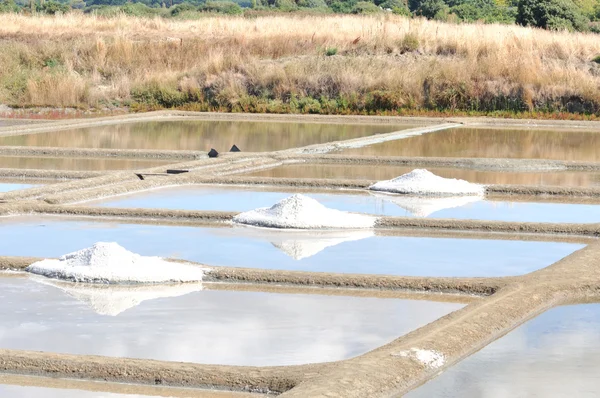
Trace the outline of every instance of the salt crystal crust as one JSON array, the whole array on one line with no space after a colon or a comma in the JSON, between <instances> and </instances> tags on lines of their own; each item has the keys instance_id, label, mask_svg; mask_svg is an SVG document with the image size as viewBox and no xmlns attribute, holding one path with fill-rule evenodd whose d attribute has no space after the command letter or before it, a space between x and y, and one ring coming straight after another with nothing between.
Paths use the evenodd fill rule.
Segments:
<instances>
[{"instance_id":1,"label":"salt crystal crust","mask_svg":"<svg viewBox=\"0 0 600 398\"><path fill-rule=\"evenodd\" d=\"M417 195L426 196L448 196L477 195L482 196L485 192L485 186L458 179L443 178L432 173L425 169L415 169L413 171L393 179L378 182L369 187L370 190L392 193Z\"/></svg>"},{"instance_id":2,"label":"salt crystal crust","mask_svg":"<svg viewBox=\"0 0 600 398\"><path fill-rule=\"evenodd\" d=\"M327 208L315 200L306 196L300 194L296 194L282 200L269 208L260 208L239 214L232 219L237 223L270 228L315 229L347 229L371 228L375 225L376 218L371 216L351 213Z\"/></svg>"},{"instance_id":3,"label":"salt crystal crust","mask_svg":"<svg viewBox=\"0 0 600 398\"><path fill-rule=\"evenodd\" d=\"M115 283L123 283L127 284L140 283L198 282L202 280L203 274L203 269L191 265L168 262L158 257L146 257L131 252L113 242L99 242L88 248L64 255L57 259L46 259L32 264L26 268L28 272L56 279L68 280L73 282L100 283L110 284Z\"/></svg>"}]
</instances>

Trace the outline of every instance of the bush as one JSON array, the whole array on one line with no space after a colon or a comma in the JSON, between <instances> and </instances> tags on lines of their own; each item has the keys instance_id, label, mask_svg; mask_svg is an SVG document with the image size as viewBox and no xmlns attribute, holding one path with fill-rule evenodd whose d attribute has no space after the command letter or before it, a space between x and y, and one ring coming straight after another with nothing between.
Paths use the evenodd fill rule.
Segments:
<instances>
[{"instance_id":1,"label":"bush","mask_svg":"<svg viewBox=\"0 0 600 398\"><path fill-rule=\"evenodd\" d=\"M327 8L327 3L323 0L299 0L297 3L299 7L308 8Z\"/></svg>"},{"instance_id":2,"label":"bush","mask_svg":"<svg viewBox=\"0 0 600 398\"><path fill-rule=\"evenodd\" d=\"M171 16L178 16L183 13L191 11L196 11L197 7L192 4L186 2L186 3L177 4L169 9Z\"/></svg>"},{"instance_id":3,"label":"bush","mask_svg":"<svg viewBox=\"0 0 600 398\"><path fill-rule=\"evenodd\" d=\"M148 6L142 3L127 3L120 7L121 12L129 16L144 17L160 15L163 11L160 9L148 7Z\"/></svg>"},{"instance_id":4,"label":"bush","mask_svg":"<svg viewBox=\"0 0 600 398\"><path fill-rule=\"evenodd\" d=\"M297 7L295 2L292 0L275 0L275 4L274 2L275 7L282 11L288 12L295 11L296 11L298 7Z\"/></svg>"},{"instance_id":5,"label":"bush","mask_svg":"<svg viewBox=\"0 0 600 398\"><path fill-rule=\"evenodd\" d=\"M419 46L419 41L418 37L414 34L410 33L407 33L399 43L399 49L400 53L412 52L418 50Z\"/></svg>"},{"instance_id":6,"label":"bush","mask_svg":"<svg viewBox=\"0 0 600 398\"><path fill-rule=\"evenodd\" d=\"M382 11L381 8L380 8L373 3L368 2L364 1L360 1L353 7L351 12L354 14L373 14L378 13Z\"/></svg>"},{"instance_id":7,"label":"bush","mask_svg":"<svg viewBox=\"0 0 600 398\"><path fill-rule=\"evenodd\" d=\"M448 7L443 0L409 0L409 9L416 15L423 16L429 19L433 19L437 17L437 19L441 19L442 16L448 14Z\"/></svg>"},{"instance_id":8,"label":"bush","mask_svg":"<svg viewBox=\"0 0 600 398\"><path fill-rule=\"evenodd\" d=\"M243 13L242 8L237 4L233 2L227 1L210 1L199 7L199 10L203 12L210 12L226 14L231 15L239 15Z\"/></svg>"},{"instance_id":9,"label":"bush","mask_svg":"<svg viewBox=\"0 0 600 398\"><path fill-rule=\"evenodd\" d=\"M62 14L68 13L71 9L69 5L53 1L49 1L38 7L38 11L49 15Z\"/></svg>"},{"instance_id":10,"label":"bush","mask_svg":"<svg viewBox=\"0 0 600 398\"><path fill-rule=\"evenodd\" d=\"M15 13L20 11L20 7L13 1L15 0L3 0L5 1L0 1L0 13Z\"/></svg>"},{"instance_id":11,"label":"bush","mask_svg":"<svg viewBox=\"0 0 600 398\"><path fill-rule=\"evenodd\" d=\"M600 55L598 55L592 59L592 62L594 62L598 64L600 64Z\"/></svg>"},{"instance_id":12,"label":"bush","mask_svg":"<svg viewBox=\"0 0 600 398\"><path fill-rule=\"evenodd\" d=\"M468 0L464 2L451 7L450 12L456 15L461 20L470 22L481 21L488 23L500 22L501 23L514 23L516 16L516 9L512 7L507 7L497 6L493 0Z\"/></svg>"},{"instance_id":13,"label":"bush","mask_svg":"<svg viewBox=\"0 0 600 398\"><path fill-rule=\"evenodd\" d=\"M519 0L516 21L519 25L538 27L551 30L556 30L583 31L587 30L588 21L581 12L571 0Z\"/></svg>"},{"instance_id":14,"label":"bush","mask_svg":"<svg viewBox=\"0 0 600 398\"><path fill-rule=\"evenodd\" d=\"M387 0L377 5L379 5L382 9L386 10L390 10L395 14L402 15L406 15L406 16L410 15L410 12L405 2L404 2L400 0Z\"/></svg>"},{"instance_id":15,"label":"bush","mask_svg":"<svg viewBox=\"0 0 600 398\"><path fill-rule=\"evenodd\" d=\"M333 56L337 54L338 50L336 47L327 47L325 51L325 55L328 56Z\"/></svg>"}]
</instances>

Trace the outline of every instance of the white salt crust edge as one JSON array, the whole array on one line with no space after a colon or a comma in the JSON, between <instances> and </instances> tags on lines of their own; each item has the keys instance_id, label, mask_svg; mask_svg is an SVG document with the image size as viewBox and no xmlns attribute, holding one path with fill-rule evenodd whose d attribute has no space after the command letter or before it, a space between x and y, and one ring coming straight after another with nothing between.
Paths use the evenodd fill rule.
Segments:
<instances>
[{"instance_id":1,"label":"white salt crust edge","mask_svg":"<svg viewBox=\"0 0 600 398\"><path fill-rule=\"evenodd\" d=\"M207 270L193 265L169 262L157 257L148 257L129 252L114 242L110 243L100 242L91 247L62 256L58 259L46 259L33 263L24 270L28 272L50 278L84 283L121 284L155 283L200 282Z\"/></svg>"},{"instance_id":2,"label":"white salt crust edge","mask_svg":"<svg viewBox=\"0 0 600 398\"><path fill-rule=\"evenodd\" d=\"M428 350L416 348L411 348L410 350L402 351L396 354L392 354L393 356L402 357L407 357L412 359L420 363L429 368L435 369L440 367L445 364L445 357L443 354L433 350Z\"/></svg>"},{"instance_id":3,"label":"white salt crust edge","mask_svg":"<svg viewBox=\"0 0 600 398\"><path fill-rule=\"evenodd\" d=\"M373 228L377 219L371 216L346 212L327 208L314 199L300 194L296 194L280 201L271 207L260 208L238 214L233 219L234 223L270 228L295 229L350 229Z\"/></svg>"},{"instance_id":4,"label":"white salt crust edge","mask_svg":"<svg viewBox=\"0 0 600 398\"><path fill-rule=\"evenodd\" d=\"M426 196L455 196L474 195L483 196L485 192L485 185L471 183L467 181L459 179L444 178L436 175L425 169L415 169L415 170L390 180L386 180L375 183L368 188L369 190L392 193L417 195Z\"/></svg>"}]
</instances>

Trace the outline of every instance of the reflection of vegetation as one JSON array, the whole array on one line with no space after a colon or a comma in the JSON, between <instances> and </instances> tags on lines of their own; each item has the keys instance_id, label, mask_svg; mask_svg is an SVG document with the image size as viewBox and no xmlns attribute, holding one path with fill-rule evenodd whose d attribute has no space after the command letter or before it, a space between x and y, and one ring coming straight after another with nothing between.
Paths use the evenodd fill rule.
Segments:
<instances>
[{"instance_id":1,"label":"reflection of vegetation","mask_svg":"<svg viewBox=\"0 0 600 398\"><path fill-rule=\"evenodd\" d=\"M213 147L220 151L226 151L235 143L243 151L262 151L283 149L325 142L355 138L380 133L384 133L399 130L408 126L399 126L341 125L301 123L277 123L180 121L182 122L160 122L124 124L50 133L6 137L0 138L0 145L108 148L167 149L208 150Z\"/></svg>"},{"instance_id":2,"label":"reflection of vegetation","mask_svg":"<svg viewBox=\"0 0 600 398\"><path fill-rule=\"evenodd\" d=\"M435 174L447 178L457 178L476 183L487 184L547 185L560 186L591 186L600 184L600 175L591 173L578 172L527 173L507 172L493 172L464 169L442 168L428 168ZM249 174L253 176L261 176L283 178L317 178L346 179L387 180L412 171L414 168L394 166L357 166L322 164L304 164L302 165L288 165L265 170Z\"/></svg>"},{"instance_id":3,"label":"reflection of vegetation","mask_svg":"<svg viewBox=\"0 0 600 398\"><path fill-rule=\"evenodd\" d=\"M505 130L493 130L461 128L443 131L384 143L353 150L348 150L343 153L358 153L368 155L393 156L461 157L516 158L554 159L561 160L600 161L600 134L579 132Z\"/></svg>"},{"instance_id":4,"label":"reflection of vegetation","mask_svg":"<svg viewBox=\"0 0 600 398\"><path fill-rule=\"evenodd\" d=\"M103 170L126 170L147 168L170 163L169 161L151 160L105 159L75 158L67 157L56 158L27 157L0 157L0 168L36 169L53 170L90 170L94 171Z\"/></svg>"}]
</instances>

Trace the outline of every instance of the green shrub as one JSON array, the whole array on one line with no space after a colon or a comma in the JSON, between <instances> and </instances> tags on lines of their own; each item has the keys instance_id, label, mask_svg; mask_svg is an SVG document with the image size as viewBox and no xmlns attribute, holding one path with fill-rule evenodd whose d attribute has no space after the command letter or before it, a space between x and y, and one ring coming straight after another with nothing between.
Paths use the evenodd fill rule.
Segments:
<instances>
[{"instance_id":1,"label":"green shrub","mask_svg":"<svg viewBox=\"0 0 600 398\"><path fill-rule=\"evenodd\" d=\"M418 49L420 45L418 37L415 34L411 33L407 33L400 41L398 44L400 53L412 52L418 50Z\"/></svg>"},{"instance_id":2,"label":"green shrub","mask_svg":"<svg viewBox=\"0 0 600 398\"><path fill-rule=\"evenodd\" d=\"M327 3L323 0L299 0L297 3L299 7L308 8L327 8Z\"/></svg>"},{"instance_id":3,"label":"green shrub","mask_svg":"<svg viewBox=\"0 0 600 398\"><path fill-rule=\"evenodd\" d=\"M550 30L561 30L565 29L571 31L585 31L588 27L588 20L571 0L519 0L516 21L519 25L539 27Z\"/></svg>"},{"instance_id":4,"label":"green shrub","mask_svg":"<svg viewBox=\"0 0 600 398\"><path fill-rule=\"evenodd\" d=\"M196 11L197 7L190 3L185 2L185 3L178 4L170 8L169 11L171 16L179 16L183 13L191 11Z\"/></svg>"},{"instance_id":5,"label":"green shrub","mask_svg":"<svg viewBox=\"0 0 600 398\"><path fill-rule=\"evenodd\" d=\"M68 13L71 9L69 5L53 1L47 1L42 5L38 7L38 11L49 15L62 14Z\"/></svg>"},{"instance_id":6,"label":"green shrub","mask_svg":"<svg viewBox=\"0 0 600 398\"><path fill-rule=\"evenodd\" d=\"M380 8L373 3L368 2L364 1L360 1L353 7L351 12L354 14L373 14L378 13L382 11L381 8Z\"/></svg>"},{"instance_id":7,"label":"green shrub","mask_svg":"<svg viewBox=\"0 0 600 398\"><path fill-rule=\"evenodd\" d=\"M325 51L325 55L328 56L333 56L337 54L338 50L336 47L327 47Z\"/></svg>"},{"instance_id":8,"label":"green shrub","mask_svg":"<svg viewBox=\"0 0 600 398\"><path fill-rule=\"evenodd\" d=\"M406 15L406 16L410 15L410 12L406 3L400 0L387 0L377 5L379 5L382 9L386 10L390 10L395 14L402 15Z\"/></svg>"},{"instance_id":9,"label":"green shrub","mask_svg":"<svg viewBox=\"0 0 600 398\"><path fill-rule=\"evenodd\" d=\"M131 16L142 17L155 16L159 15L163 12L161 9L149 7L142 3L127 3L120 7L120 10L125 14Z\"/></svg>"},{"instance_id":10,"label":"green shrub","mask_svg":"<svg viewBox=\"0 0 600 398\"><path fill-rule=\"evenodd\" d=\"M239 15L243 13L242 8L237 4L233 2L229 1L209 1L199 7L199 10L203 12L209 12L220 13L230 15Z\"/></svg>"},{"instance_id":11,"label":"green shrub","mask_svg":"<svg viewBox=\"0 0 600 398\"><path fill-rule=\"evenodd\" d=\"M274 5L275 7L281 11L287 12L296 11L298 8L296 4L293 0L275 0Z\"/></svg>"},{"instance_id":12,"label":"green shrub","mask_svg":"<svg viewBox=\"0 0 600 398\"><path fill-rule=\"evenodd\" d=\"M15 0L2 0L4 1L0 1L0 13L15 13L20 11L20 7L13 1Z\"/></svg>"},{"instance_id":13,"label":"green shrub","mask_svg":"<svg viewBox=\"0 0 600 398\"><path fill-rule=\"evenodd\" d=\"M600 55L598 55L592 59L592 62L594 62L598 64L600 64Z\"/></svg>"},{"instance_id":14,"label":"green shrub","mask_svg":"<svg viewBox=\"0 0 600 398\"><path fill-rule=\"evenodd\" d=\"M409 6L410 10L416 15L425 17L428 19L440 18L448 13L448 7L443 0L409 0Z\"/></svg>"},{"instance_id":15,"label":"green shrub","mask_svg":"<svg viewBox=\"0 0 600 398\"><path fill-rule=\"evenodd\" d=\"M168 108L180 106L186 103L188 99L186 94L173 87L162 85L157 82L149 82L132 89L132 98L136 101L143 104L156 106L157 105Z\"/></svg>"}]
</instances>

